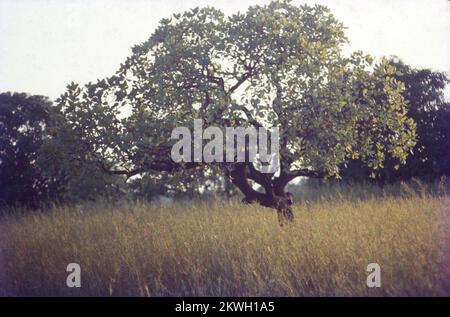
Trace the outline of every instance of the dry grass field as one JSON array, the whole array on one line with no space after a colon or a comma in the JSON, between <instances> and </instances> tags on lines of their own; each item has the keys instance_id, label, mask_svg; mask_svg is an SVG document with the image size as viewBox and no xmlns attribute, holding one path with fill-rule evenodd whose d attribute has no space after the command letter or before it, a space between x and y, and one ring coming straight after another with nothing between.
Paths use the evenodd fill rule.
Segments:
<instances>
[{"instance_id":1,"label":"dry grass field","mask_svg":"<svg viewBox=\"0 0 450 317\"><path fill-rule=\"evenodd\" d=\"M294 206L296 221L288 227L279 227L275 212L258 206L221 201L187 204L177 203L164 207L138 203L96 204L67 207L55 207L39 212L7 213L0 216L0 295L7 296L25 295L92 296L388 296L427 296L442 295L445 281L442 267L443 199L422 194L399 197L358 199L345 197L304 203ZM66 283L66 266L73 261L81 266L81 288L67 288ZM367 288L367 265L374 262L381 266L381 288Z\"/></svg>"}]
</instances>

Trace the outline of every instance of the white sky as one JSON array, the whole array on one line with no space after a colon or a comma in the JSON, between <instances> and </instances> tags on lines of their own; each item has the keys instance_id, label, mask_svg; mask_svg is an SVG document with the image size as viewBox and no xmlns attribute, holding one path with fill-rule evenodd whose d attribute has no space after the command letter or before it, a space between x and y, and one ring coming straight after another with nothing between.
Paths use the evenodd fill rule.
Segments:
<instances>
[{"instance_id":1,"label":"white sky","mask_svg":"<svg viewBox=\"0 0 450 317\"><path fill-rule=\"evenodd\" d=\"M101 78L112 75L131 52L131 47L144 41L149 37L161 19L169 16L173 13L199 6L213 5L228 14L238 11L245 11L249 5L267 3L271 1L257 0L189 0L185 1L167 0L123 0L119 1L107 0L0 0L0 92L9 91L26 92L34 94L41 94L56 98L64 92L66 84L73 81L83 84ZM359 49L376 56L396 55L412 66L444 71L450 75L450 0L297 0L293 3L324 4L329 6L336 17L348 27L347 34L353 51ZM446 91L447 100L450 100L450 85Z\"/></svg>"}]
</instances>

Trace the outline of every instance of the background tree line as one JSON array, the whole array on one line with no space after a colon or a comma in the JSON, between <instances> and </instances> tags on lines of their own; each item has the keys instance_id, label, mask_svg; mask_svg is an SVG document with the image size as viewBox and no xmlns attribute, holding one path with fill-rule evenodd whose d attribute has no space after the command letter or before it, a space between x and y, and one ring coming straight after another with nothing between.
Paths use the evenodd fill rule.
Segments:
<instances>
[{"instance_id":1,"label":"background tree line","mask_svg":"<svg viewBox=\"0 0 450 317\"><path fill-rule=\"evenodd\" d=\"M119 198L130 197L152 200L158 195L177 197L191 197L211 194L228 195L236 194L232 187L212 169L195 169L178 173L174 175L165 172L148 174L128 180L124 176L108 174L98 167L95 162L76 140L69 141L72 135L58 110L48 97L7 92L0 94L0 201L3 206L22 205L37 207L44 202L74 202L109 197ZM404 165L399 165L392 159L387 157L383 168L376 169L375 173L358 160L351 160L347 165L341 167L341 181L368 181L383 184L415 178L428 181L444 176L450 176L450 105L444 101L443 92L448 81L446 74L425 69L414 69L395 58L390 61L397 69L396 78L405 84L403 95L408 104L408 114L417 124L417 143Z\"/></svg>"}]
</instances>

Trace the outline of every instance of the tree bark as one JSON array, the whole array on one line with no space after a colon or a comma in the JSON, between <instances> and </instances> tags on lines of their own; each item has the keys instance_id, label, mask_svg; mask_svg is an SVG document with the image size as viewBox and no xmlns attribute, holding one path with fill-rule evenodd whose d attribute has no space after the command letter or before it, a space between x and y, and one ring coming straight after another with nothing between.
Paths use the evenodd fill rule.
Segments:
<instances>
[{"instance_id":1,"label":"tree bark","mask_svg":"<svg viewBox=\"0 0 450 317\"><path fill-rule=\"evenodd\" d=\"M225 170L226 174L234 185L244 194L243 202L248 204L253 203L258 203L262 206L275 209L277 211L279 224L282 226L295 220L292 208L293 201L291 193L285 191L285 187L287 183L280 182L276 183L272 178L272 175L259 173L254 167L252 163L240 163L233 165L231 170ZM265 192L263 193L256 190L250 185L249 180L252 180L262 186Z\"/></svg>"}]
</instances>

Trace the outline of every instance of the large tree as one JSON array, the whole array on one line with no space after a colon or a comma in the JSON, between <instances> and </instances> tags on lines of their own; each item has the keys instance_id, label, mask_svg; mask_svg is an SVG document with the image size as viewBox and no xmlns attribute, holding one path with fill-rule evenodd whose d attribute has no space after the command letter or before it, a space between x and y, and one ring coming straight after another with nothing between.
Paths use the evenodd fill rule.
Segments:
<instances>
[{"instance_id":1,"label":"large tree","mask_svg":"<svg viewBox=\"0 0 450 317\"><path fill-rule=\"evenodd\" d=\"M407 117L402 84L394 78L395 69L384 58L375 63L371 57L360 52L344 55L343 50L347 43L343 25L323 6L294 6L288 1L276 1L264 6L253 6L245 13L238 13L227 17L220 11L211 7L193 10L164 19L148 40L132 48L132 54L113 76L82 86L72 83L57 102L73 134L96 161L98 166L109 173L131 176L154 171L171 172L205 165L205 163L176 163L171 158L171 132L175 127L184 126L192 127L194 119L201 119L204 126L250 126L280 129L280 168L276 173L266 174L259 172L252 162L214 164L214 168L224 173L243 194L246 202L255 202L277 210L281 220L294 218L285 191L286 184L298 176L323 177L339 174L339 166L350 158L359 158L373 169L382 168L386 153L403 162L415 142L415 123Z\"/></svg>"}]
</instances>

